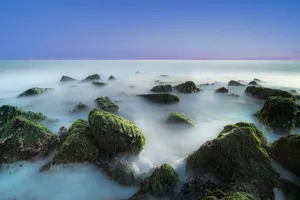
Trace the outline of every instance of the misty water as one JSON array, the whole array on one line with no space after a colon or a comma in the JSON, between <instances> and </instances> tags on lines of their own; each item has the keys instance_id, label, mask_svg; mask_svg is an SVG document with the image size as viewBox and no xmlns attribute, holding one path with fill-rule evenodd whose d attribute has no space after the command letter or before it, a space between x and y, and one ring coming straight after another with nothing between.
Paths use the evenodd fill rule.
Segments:
<instances>
[{"instance_id":1,"label":"misty water","mask_svg":"<svg viewBox=\"0 0 300 200\"><path fill-rule=\"evenodd\" d=\"M109 96L120 108L118 114L136 123L144 133L146 138L146 145L139 157L129 159L138 173L142 173L164 163L168 163L174 167L180 175L181 181L185 180L183 159L206 141L215 138L225 125L242 121L254 123L264 131L270 143L280 137L265 129L255 118L253 114L262 107L263 101L253 99L244 95L245 86L237 87L227 87L228 80L239 80L246 84L255 78L263 80L262 85L286 90L297 89L300 93L300 62L296 61L0 61L0 105L8 104L17 106L23 110L41 112L51 119L58 119L57 123L48 123L44 125L57 134L61 126L69 126L78 118L87 119L88 113L74 114L69 113L77 103L82 102L92 107L96 107L94 100L100 96ZM7 200L69 200L81 200L85 199L94 200L115 200L128 198L138 190L138 186L130 187L122 187L112 181L92 165L71 165L66 167L58 166L54 167L48 172L39 172L39 168L52 158L50 157L34 162L21 162L2 167L0 171L0 199ZM148 93L153 86L157 85L156 80L174 85L189 80L194 81L197 85L217 82L217 84L208 86L200 86L201 92L193 94L182 94L174 92L180 97L180 103L171 105L161 105L153 104L137 97L137 94ZM93 73L100 73L102 82L109 83L104 87L94 87L89 83L81 83L60 84L59 81L62 75L67 75L80 80ZM167 115L174 110L186 114L196 122L196 126L192 128L166 124L165 120ZM16 98L20 93L32 87L47 87L55 89L41 96L29 98ZM230 97L223 94L216 94L214 90L225 85L230 92L238 94L239 98ZM278 165L274 166L282 172L282 176L299 183L295 177ZM276 199L285 199L281 192L276 191ZM118 80L112 81L107 80L111 74ZM161 78L162 73L170 76ZM294 133L300 132L294 129Z\"/></svg>"}]
</instances>

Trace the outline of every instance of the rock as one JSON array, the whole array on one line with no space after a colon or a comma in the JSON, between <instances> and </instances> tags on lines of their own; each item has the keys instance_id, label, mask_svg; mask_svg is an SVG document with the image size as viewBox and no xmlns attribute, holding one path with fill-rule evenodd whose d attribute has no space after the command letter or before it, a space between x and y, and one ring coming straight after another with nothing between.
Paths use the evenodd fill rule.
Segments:
<instances>
[{"instance_id":1,"label":"rock","mask_svg":"<svg viewBox=\"0 0 300 200\"><path fill-rule=\"evenodd\" d=\"M259 111L257 112L257 116L260 122L266 126L267 128L271 129L275 132L287 134L289 134L294 127L296 118L297 110L295 102L289 98L279 97L269 97L265 102L263 108Z\"/></svg>"},{"instance_id":2,"label":"rock","mask_svg":"<svg viewBox=\"0 0 300 200\"><path fill-rule=\"evenodd\" d=\"M105 83L97 81L93 81L92 84L93 85L97 87L102 87L107 85L107 83Z\"/></svg>"},{"instance_id":3,"label":"rock","mask_svg":"<svg viewBox=\"0 0 300 200\"><path fill-rule=\"evenodd\" d=\"M169 75L160 75L160 77L169 77Z\"/></svg>"},{"instance_id":4,"label":"rock","mask_svg":"<svg viewBox=\"0 0 300 200\"><path fill-rule=\"evenodd\" d=\"M64 83L66 82L70 82L79 81L71 77L67 76L62 76L60 80L60 82L64 82Z\"/></svg>"},{"instance_id":5,"label":"rock","mask_svg":"<svg viewBox=\"0 0 300 200\"><path fill-rule=\"evenodd\" d=\"M104 97L98 97L95 101L99 108L105 111L113 113L117 113L119 108L118 105L113 102L112 102L110 98L106 96L102 96Z\"/></svg>"},{"instance_id":6,"label":"rock","mask_svg":"<svg viewBox=\"0 0 300 200\"><path fill-rule=\"evenodd\" d=\"M162 166L155 168L153 172L150 177L148 177L144 183L142 185L140 190L132 197L129 199L131 200L146 199L145 197L151 196L158 197L170 196L173 195L176 186L178 181L178 175L174 169L169 165L167 164L163 164Z\"/></svg>"},{"instance_id":7,"label":"rock","mask_svg":"<svg viewBox=\"0 0 300 200\"><path fill-rule=\"evenodd\" d=\"M83 112L91 110L90 109L87 105L82 103L81 101L80 103L79 103L73 108L72 113L76 113Z\"/></svg>"},{"instance_id":8,"label":"rock","mask_svg":"<svg viewBox=\"0 0 300 200\"><path fill-rule=\"evenodd\" d=\"M149 91L156 92L172 92L173 90L171 85L159 85L154 87Z\"/></svg>"},{"instance_id":9,"label":"rock","mask_svg":"<svg viewBox=\"0 0 300 200\"><path fill-rule=\"evenodd\" d=\"M155 103L164 104L171 104L179 102L179 97L175 95L166 93L161 93L157 94L141 94L136 96L139 96L145 99Z\"/></svg>"},{"instance_id":10,"label":"rock","mask_svg":"<svg viewBox=\"0 0 300 200\"><path fill-rule=\"evenodd\" d=\"M297 110L295 123L295 127L296 127L300 128L300 105L297 105Z\"/></svg>"},{"instance_id":11,"label":"rock","mask_svg":"<svg viewBox=\"0 0 300 200\"><path fill-rule=\"evenodd\" d=\"M253 195L243 192L236 192L238 193L234 193L228 196L226 199L233 200L259 200L261 199Z\"/></svg>"},{"instance_id":12,"label":"rock","mask_svg":"<svg viewBox=\"0 0 300 200\"><path fill-rule=\"evenodd\" d=\"M109 80L116 80L116 78L115 77L111 75L108 79Z\"/></svg>"},{"instance_id":13,"label":"rock","mask_svg":"<svg viewBox=\"0 0 300 200\"><path fill-rule=\"evenodd\" d=\"M200 90L201 89L197 87L193 81L188 81L184 83L182 83L174 87L178 92L185 93L190 93L199 92Z\"/></svg>"},{"instance_id":14,"label":"rock","mask_svg":"<svg viewBox=\"0 0 300 200\"><path fill-rule=\"evenodd\" d=\"M134 72L137 74L140 74L140 72L138 71Z\"/></svg>"},{"instance_id":15,"label":"rock","mask_svg":"<svg viewBox=\"0 0 300 200\"><path fill-rule=\"evenodd\" d=\"M8 163L25 160L29 160L40 157L44 156L50 152L56 145L58 141L57 136L52 133L48 129L41 125L35 122L25 118L21 116L17 116L12 119L5 124L0 130L0 163Z\"/></svg>"},{"instance_id":16,"label":"rock","mask_svg":"<svg viewBox=\"0 0 300 200\"><path fill-rule=\"evenodd\" d=\"M244 92L256 98L260 99L265 100L269 97L273 96L277 96L290 98L294 100L296 99L295 96L290 93L286 91L276 89L261 87L252 86L248 86Z\"/></svg>"},{"instance_id":17,"label":"rock","mask_svg":"<svg viewBox=\"0 0 300 200\"><path fill-rule=\"evenodd\" d=\"M260 79L254 78L253 81L260 82L262 82Z\"/></svg>"},{"instance_id":18,"label":"rock","mask_svg":"<svg viewBox=\"0 0 300 200\"><path fill-rule=\"evenodd\" d=\"M247 84L250 85L255 85L255 86L259 84L255 81L251 81Z\"/></svg>"},{"instance_id":19,"label":"rock","mask_svg":"<svg viewBox=\"0 0 300 200\"><path fill-rule=\"evenodd\" d=\"M121 185L127 186L132 185L134 184L137 178L137 174L125 163L120 160L119 158L115 157L116 158L111 158L107 156L101 156L96 160L96 164L101 170L104 173L109 177L116 182Z\"/></svg>"},{"instance_id":20,"label":"rock","mask_svg":"<svg viewBox=\"0 0 300 200\"><path fill-rule=\"evenodd\" d=\"M299 100L300 100L300 95L295 95L296 99Z\"/></svg>"},{"instance_id":21,"label":"rock","mask_svg":"<svg viewBox=\"0 0 300 200\"><path fill-rule=\"evenodd\" d=\"M135 88L135 86L131 85L130 88Z\"/></svg>"},{"instance_id":22,"label":"rock","mask_svg":"<svg viewBox=\"0 0 300 200\"><path fill-rule=\"evenodd\" d=\"M253 131L250 133L254 133L256 137L260 140L261 144L263 147L267 146L267 139L263 132L252 123L243 122L239 122L235 124L232 124L224 126L223 130L219 133L218 137L221 137L225 134L231 131L235 128L237 129L240 128L247 127L245 128L249 128Z\"/></svg>"},{"instance_id":23,"label":"rock","mask_svg":"<svg viewBox=\"0 0 300 200\"><path fill-rule=\"evenodd\" d=\"M80 81L79 82L81 83L86 82L90 82L100 80L100 76L97 74L93 74Z\"/></svg>"},{"instance_id":24,"label":"rock","mask_svg":"<svg viewBox=\"0 0 300 200\"><path fill-rule=\"evenodd\" d=\"M53 88L43 88L33 87L35 88L31 88L25 91L19 95L18 94L17 98L24 97L37 96L45 93L51 90L53 90Z\"/></svg>"},{"instance_id":25,"label":"rock","mask_svg":"<svg viewBox=\"0 0 300 200\"><path fill-rule=\"evenodd\" d=\"M215 83L206 83L198 85L201 87L206 86L212 86L217 84Z\"/></svg>"},{"instance_id":26,"label":"rock","mask_svg":"<svg viewBox=\"0 0 300 200\"><path fill-rule=\"evenodd\" d=\"M294 183L287 180L281 179L280 182L280 189L284 194L288 200L299 200L300 198L300 190L299 186L298 186Z\"/></svg>"},{"instance_id":27,"label":"rock","mask_svg":"<svg viewBox=\"0 0 300 200\"><path fill-rule=\"evenodd\" d=\"M110 153L117 153L126 152L134 154L140 153L143 148L145 144L145 138L143 132L132 122L124 118L108 112L99 109L95 109L90 112L88 119L89 119L90 128L91 132L90 133L93 138L97 142L98 148L102 149Z\"/></svg>"},{"instance_id":28,"label":"rock","mask_svg":"<svg viewBox=\"0 0 300 200\"><path fill-rule=\"evenodd\" d=\"M234 80L230 80L232 81L229 81L228 86L243 86L245 85L240 83L240 82Z\"/></svg>"},{"instance_id":29,"label":"rock","mask_svg":"<svg viewBox=\"0 0 300 200\"><path fill-rule=\"evenodd\" d=\"M290 93L292 93L296 94L297 92L297 90L293 89L289 90Z\"/></svg>"},{"instance_id":30,"label":"rock","mask_svg":"<svg viewBox=\"0 0 300 200\"><path fill-rule=\"evenodd\" d=\"M214 91L217 93L228 93L229 92L227 88L223 87L219 88Z\"/></svg>"},{"instance_id":31,"label":"rock","mask_svg":"<svg viewBox=\"0 0 300 200\"><path fill-rule=\"evenodd\" d=\"M20 116L36 122L42 121L47 119L47 117L41 113L37 113L33 112L30 111L26 112L14 106L6 105L4 105L0 107L0 128L4 125L9 121L15 117Z\"/></svg>"},{"instance_id":32,"label":"rock","mask_svg":"<svg viewBox=\"0 0 300 200\"><path fill-rule=\"evenodd\" d=\"M185 115L181 113L176 112L172 112L168 115L167 120L167 122L170 123L179 124L183 124L194 125L195 123L195 122Z\"/></svg>"},{"instance_id":33,"label":"rock","mask_svg":"<svg viewBox=\"0 0 300 200\"><path fill-rule=\"evenodd\" d=\"M189 176L199 176L203 177L207 176L212 177L219 183L217 184L224 186L223 191L232 193L235 192L245 192L256 196L262 199L274 199L274 194L273 189L279 186L279 174L271 167L271 160L267 152L264 148L256 133L255 129L248 127L242 127L238 128L234 128L230 131L226 133L222 131L224 133L216 139L209 141L204 144L187 158L186 167L186 171Z\"/></svg>"},{"instance_id":34,"label":"rock","mask_svg":"<svg viewBox=\"0 0 300 200\"><path fill-rule=\"evenodd\" d=\"M69 135L79 133L86 133L88 136L89 126L88 122L81 119L79 119L75 121L69 129L65 128L66 127L61 127L59 131L59 141L60 139L59 146L65 141L65 140Z\"/></svg>"},{"instance_id":35,"label":"rock","mask_svg":"<svg viewBox=\"0 0 300 200\"><path fill-rule=\"evenodd\" d=\"M288 135L280 138L271 144L270 149L271 154L272 158L282 165L282 166L286 168L297 175L298 176L300 176L300 162L299 158L300 148L300 134L296 134L294 135Z\"/></svg>"},{"instance_id":36,"label":"rock","mask_svg":"<svg viewBox=\"0 0 300 200\"><path fill-rule=\"evenodd\" d=\"M79 86L78 85L71 85L70 88L74 88Z\"/></svg>"},{"instance_id":37,"label":"rock","mask_svg":"<svg viewBox=\"0 0 300 200\"><path fill-rule=\"evenodd\" d=\"M229 94L226 96L238 98L240 96L238 94L230 93L232 94Z\"/></svg>"},{"instance_id":38,"label":"rock","mask_svg":"<svg viewBox=\"0 0 300 200\"><path fill-rule=\"evenodd\" d=\"M48 171L51 169L52 165L52 161L50 161L48 162L41 167L40 166L39 172L43 172Z\"/></svg>"}]
</instances>

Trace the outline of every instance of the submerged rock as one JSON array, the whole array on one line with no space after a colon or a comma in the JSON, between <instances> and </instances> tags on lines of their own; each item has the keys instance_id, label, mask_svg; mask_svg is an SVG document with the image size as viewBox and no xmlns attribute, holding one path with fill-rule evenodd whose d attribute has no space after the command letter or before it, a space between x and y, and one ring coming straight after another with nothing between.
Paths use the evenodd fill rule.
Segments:
<instances>
[{"instance_id":1,"label":"submerged rock","mask_svg":"<svg viewBox=\"0 0 300 200\"><path fill-rule=\"evenodd\" d=\"M228 86L243 86L245 85L237 81L233 80L231 80L230 82L229 80Z\"/></svg>"},{"instance_id":2,"label":"submerged rock","mask_svg":"<svg viewBox=\"0 0 300 200\"><path fill-rule=\"evenodd\" d=\"M0 130L0 163L9 163L24 160L29 160L47 155L56 145L59 139L53 133L43 126L35 122L25 118L21 116L17 116L12 119L5 124Z\"/></svg>"},{"instance_id":3,"label":"submerged rock","mask_svg":"<svg viewBox=\"0 0 300 200\"><path fill-rule=\"evenodd\" d=\"M160 77L169 77L169 75L160 75Z\"/></svg>"},{"instance_id":4,"label":"submerged rock","mask_svg":"<svg viewBox=\"0 0 300 200\"><path fill-rule=\"evenodd\" d=\"M102 87L107 85L107 83L105 83L97 81L93 81L92 84L93 85L97 87Z\"/></svg>"},{"instance_id":5,"label":"submerged rock","mask_svg":"<svg viewBox=\"0 0 300 200\"><path fill-rule=\"evenodd\" d=\"M182 93L190 93L199 92L200 90L193 81L188 81L184 83L182 83L174 87L176 90Z\"/></svg>"},{"instance_id":6,"label":"submerged rock","mask_svg":"<svg viewBox=\"0 0 300 200\"><path fill-rule=\"evenodd\" d=\"M53 88L43 88L33 87L35 88L31 88L25 91L16 97L19 97L17 98L24 97L37 96L45 93L51 90L53 90Z\"/></svg>"},{"instance_id":7,"label":"submerged rock","mask_svg":"<svg viewBox=\"0 0 300 200\"><path fill-rule=\"evenodd\" d=\"M146 197L150 196L159 197L165 197L173 195L176 186L178 181L178 175L174 169L169 165L167 164L163 164L162 166L155 168L153 172L150 177L148 177L142 185L140 190L132 197L128 200L134 200L147 199Z\"/></svg>"},{"instance_id":8,"label":"submerged rock","mask_svg":"<svg viewBox=\"0 0 300 200\"><path fill-rule=\"evenodd\" d=\"M168 115L167 120L168 123L181 124L185 124L194 125L195 122L185 115L181 113L176 112L172 112Z\"/></svg>"},{"instance_id":9,"label":"submerged rock","mask_svg":"<svg viewBox=\"0 0 300 200\"><path fill-rule=\"evenodd\" d=\"M68 76L67 76L62 76L60 80L60 82L70 82L79 81L73 78Z\"/></svg>"},{"instance_id":10,"label":"submerged rock","mask_svg":"<svg viewBox=\"0 0 300 200\"><path fill-rule=\"evenodd\" d=\"M300 153L300 134L296 134L294 135L288 135L280 138L271 144L270 150L272 158L281 164L281 165L297 175L298 176L300 176L300 161L299 157Z\"/></svg>"},{"instance_id":11,"label":"submerged rock","mask_svg":"<svg viewBox=\"0 0 300 200\"><path fill-rule=\"evenodd\" d=\"M78 82L81 82L79 83L86 82L90 82L100 80L100 76L97 74L93 74L91 75L90 75L84 79Z\"/></svg>"},{"instance_id":12,"label":"submerged rock","mask_svg":"<svg viewBox=\"0 0 300 200\"><path fill-rule=\"evenodd\" d=\"M115 157L116 158L111 158L107 156L100 156L95 162L96 164L101 170L104 173L113 180L121 185L125 185L125 186L129 185L133 185L136 181L137 175L126 163L122 162L119 158Z\"/></svg>"},{"instance_id":13,"label":"submerged rock","mask_svg":"<svg viewBox=\"0 0 300 200\"><path fill-rule=\"evenodd\" d=\"M6 124L6 123L15 117L20 116L36 122L42 121L47 119L47 117L41 113L37 113L33 112L30 111L26 112L14 106L6 105L4 105L0 107L0 129L1 127L1 126Z\"/></svg>"},{"instance_id":14,"label":"submerged rock","mask_svg":"<svg viewBox=\"0 0 300 200\"><path fill-rule=\"evenodd\" d=\"M93 138L97 142L98 148L102 149L110 153L117 153L126 152L130 153L137 154L142 150L145 144L145 138L143 132L132 122L124 118L108 112L99 109L95 109L90 112L88 119L89 119L90 128L91 132L90 133Z\"/></svg>"},{"instance_id":15,"label":"submerged rock","mask_svg":"<svg viewBox=\"0 0 300 200\"><path fill-rule=\"evenodd\" d=\"M232 94L229 94L226 96L238 98L240 96L238 94L230 93Z\"/></svg>"},{"instance_id":16,"label":"submerged rock","mask_svg":"<svg viewBox=\"0 0 300 200\"><path fill-rule=\"evenodd\" d=\"M228 93L229 91L227 88L223 87L219 88L214 91L217 93Z\"/></svg>"},{"instance_id":17,"label":"submerged rock","mask_svg":"<svg viewBox=\"0 0 300 200\"><path fill-rule=\"evenodd\" d=\"M109 80L116 80L116 78L115 77L111 75L108 79Z\"/></svg>"},{"instance_id":18,"label":"submerged rock","mask_svg":"<svg viewBox=\"0 0 300 200\"><path fill-rule=\"evenodd\" d=\"M297 110L295 102L291 99L290 98L278 97L269 97L265 102L263 108L259 111L257 113L258 118L260 122L275 132L289 134L294 127L296 118Z\"/></svg>"},{"instance_id":19,"label":"submerged rock","mask_svg":"<svg viewBox=\"0 0 300 200\"><path fill-rule=\"evenodd\" d=\"M172 86L170 85L159 85L154 87L149 91L156 92L169 92L173 91Z\"/></svg>"},{"instance_id":20,"label":"submerged rock","mask_svg":"<svg viewBox=\"0 0 300 200\"><path fill-rule=\"evenodd\" d=\"M235 128L228 132L224 130L222 134L216 139L209 141L204 144L187 158L186 169L189 176L193 176L212 177L220 185L224 186L224 192L245 192L256 196L262 199L274 199L274 194L273 189L279 186L279 174L271 167L271 160L268 154L264 148L260 140L257 136L256 129L247 126Z\"/></svg>"},{"instance_id":21,"label":"submerged rock","mask_svg":"<svg viewBox=\"0 0 300 200\"><path fill-rule=\"evenodd\" d=\"M179 97L175 95L166 93L161 93L157 94L141 94L136 96L139 96L145 99L155 103L164 104L171 104L179 102Z\"/></svg>"},{"instance_id":22,"label":"submerged rock","mask_svg":"<svg viewBox=\"0 0 300 200\"><path fill-rule=\"evenodd\" d=\"M95 101L99 108L105 111L113 113L117 113L119 108L118 105L113 102L112 102L110 98L106 96L102 96L104 97L98 97Z\"/></svg>"},{"instance_id":23,"label":"submerged rock","mask_svg":"<svg viewBox=\"0 0 300 200\"><path fill-rule=\"evenodd\" d=\"M247 84L250 85L257 85L259 84L255 81L251 81Z\"/></svg>"},{"instance_id":24,"label":"submerged rock","mask_svg":"<svg viewBox=\"0 0 300 200\"><path fill-rule=\"evenodd\" d=\"M82 103L81 101L80 103L79 103L73 108L72 113L76 113L83 112L91 110L90 109L87 105Z\"/></svg>"},{"instance_id":25,"label":"submerged rock","mask_svg":"<svg viewBox=\"0 0 300 200\"><path fill-rule=\"evenodd\" d=\"M286 91L276 89L261 87L252 86L248 86L244 92L256 98L260 99L265 100L269 97L273 96L277 96L290 98L294 100L296 99L295 96L290 93Z\"/></svg>"},{"instance_id":26,"label":"submerged rock","mask_svg":"<svg viewBox=\"0 0 300 200\"><path fill-rule=\"evenodd\" d=\"M292 93L296 94L297 92L297 90L293 89L289 90L290 93Z\"/></svg>"}]
</instances>

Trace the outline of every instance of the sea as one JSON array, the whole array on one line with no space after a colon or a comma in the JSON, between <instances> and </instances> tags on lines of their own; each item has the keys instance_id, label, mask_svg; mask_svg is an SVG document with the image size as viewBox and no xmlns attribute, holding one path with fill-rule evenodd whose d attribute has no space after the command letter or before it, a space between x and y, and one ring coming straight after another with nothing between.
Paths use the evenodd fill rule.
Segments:
<instances>
[{"instance_id":1,"label":"sea","mask_svg":"<svg viewBox=\"0 0 300 200\"><path fill-rule=\"evenodd\" d=\"M180 176L180 180L184 182L186 178L184 171L185 164L184 159L208 140L214 139L225 125L236 123L241 121L254 123L258 127L262 129L270 143L281 137L268 130L254 117L254 113L262 107L263 101L252 98L244 94L246 86L235 87L227 85L230 80L236 80L246 85L255 78L260 79L263 86L288 90L295 89L300 95L300 61L233 61L229 60L209 61L168 60L60 60L58 61L27 60L23 61L0 61L0 105L14 105L26 111L41 112L51 119L56 119L57 123L49 123L43 124L57 135L61 126L69 127L77 119L87 119L88 113L71 114L71 110L80 102L87 104L91 108L96 107L94 100L101 96L107 96L119 105L119 115L137 124L143 132L146 138L146 146L139 156L130 160L137 173L144 173L157 166L167 163L174 167ZM86 164L77 164L66 166L56 166L46 172L39 172L39 168L49 161L51 157L32 162L20 162L2 166L0 170L0 200L120 200L129 198L138 190L138 186L126 187L121 186L112 181L94 166ZM180 99L180 103L169 105L157 105L144 100L135 95L150 93L150 89L157 85L157 80L166 84L174 85L192 80L202 89L201 93L185 94L176 93ZM77 84L78 83L60 84L60 78L65 75L81 80L94 73L100 74L102 82L108 83L106 87L96 88L89 83ZM168 114L174 111L184 113L196 122L195 127L190 128L167 124L165 121ZM22 92L33 87L55 88L44 95L30 98L15 98ZM279 170L284 178L294 182L299 186L299 179L275 162L274 167ZM239 94L237 98L215 93L215 89L226 86L230 93ZM281 191L275 189L276 200L283 200L288 199ZM107 80L110 75L116 77L115 81ZM300 133L296 128L292 133Z\"/></svg>"}]
</instances>

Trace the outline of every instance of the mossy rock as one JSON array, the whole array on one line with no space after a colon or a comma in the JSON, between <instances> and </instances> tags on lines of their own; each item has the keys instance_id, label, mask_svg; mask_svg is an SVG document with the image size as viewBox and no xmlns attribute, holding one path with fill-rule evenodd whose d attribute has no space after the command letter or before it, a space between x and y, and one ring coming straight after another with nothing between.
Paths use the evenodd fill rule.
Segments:
<instances>
[{"instance_id":1,"label":"mossy rock","mask_svg":"<svg viewBox=\"0 0 300 200\"><path fill-rule=\"evenodd\" d=\"M255 129L248 127L241 127L239 128L234 128L216 139L209 141L204 144L187 158L186 167L186 171L189 176L199 175L203 176L208 175L213 176L220 180L222 185L228 186L224 192L234 192L235 187L239 189L235 192L246 192L252 194L253 190L258 191L255 195L263 199L266 198L273 198L274 194L273 189L279 185L279 174L271 167L271 160L267 152L263 147L260 140L257 136ZM244 183L249 183L250 187L241 187L239 186Z\"/></svg>"},{"instance_id":2,"label":"mossy rock","mask_svg":"<svg viewBox=\"0 0 300 200\"><path fill-rule=\"evenodd\" d=\"M247 84L250 85L255 85L253 86L259 85L256 81L252 80L254 81L251 81Z\"/></svg>"},{"instance_id":3,"label":"mossy rock","mask_svg":"<svg viewBox=\"0 0 300 200\"><path fill-rule=\"evenodd\" d=\"M172 86L170 85L158 85L154 87L149 91L156 92L172 92L173 90Z\"/></svg>"},{"instance_id":4,"label":"mossy rock","mask_svg":"<svg viewBox=\"0 0 300 200\"><path fill-rule=\"evenodd\" d=\"M235 128L239 128L246 127L252 129L252 134L253 132L260 141L262 146L267 146L267 139L263 132L252 123L243 122L239 122L235 124L232 124L224 126L223 130L219 133L218 137L222 137L225 134L231 131Z\"/></svg>"},{"instance_id":5,"label":"mossy rock","mask_svg":"<svg viewBox=\"0 0 300 200\"><path fill-rule=\"evenodd\" d=\"M280 138L271 144L270 150L272 158L278 162L283 166L298 176L300 176L300 162L299 158L300 152L300 134L297 134L293 135L288 135Z\"/></svg>"},{"instance_id":6,"label":"mossy rock","mask_svg":"<svg viewBox=\"0 0 300 200\"><path fill-rule=\"evenodd\" d=\"M37 122L42 121L47 119L47 117L41 113L37 113L33 112L30 111L26 112L22 110L17 107L8 105L4 105L0 107L0 127L5 124L12 119L17 116L21 116L30 120Z\"/></svg>"},{"instance_id":7,"label":"mossy rock","mask_svg":"<svg viewBox=\"0 0 300 200\"><path fill-rule=\"evenodd\" d=\"M175 189L178 181L178 175L174 169L169 165L167 164L163 164L162 166L155 168L151 175L145 181L142 185L140 190L132 197L131 196L130 200L144 199L149 196L160 197L169 196L173 195Z\"/></svg>"},{"instance_id":8,"label":"mossy rock","mask_svg":"<svg viewBox=\"0 0 300 200\"><path fill-rule=\"evenodd\" d=\"M89 117L88 117L91 130L90 134L98 144L98 147L108 152L113 153L129 152L130 153L136 154L140 153L143 148L145 144L145 138L143 132L132 122L122 117L115 115L115 114L98 109L94 109L94 110L90 112Z\"/></svg>"},{"instance_id":9,"label":"mossy rock","mask_svg":"<svg viewBox=\"0 0 300 200\"><path fill-rule=\"evenodd\" d=\"M60 82L65 82L63 83L70 82L79 81L71 77L67 76L62 76L60 80Z\"/></svg>"},{"instance_id":10,"label":"mossy rock","mask_svg":"<svg viewBox=\"0 0 300 200\"><path fill-rule=\"evenodd\" d=\"M223 87L219 88L214 91L217 93L228 93L229 91L227 88Z\"/></svg>"},{"instance_id":11,"label":"mossy rock","mask_svg":"<svg viewBox=\"0 0 300 200\"><path fill-rule=\"evenodd\" d=\"M226 197L222 199L223 200L223 199L226 200L259 200L261 199L251 194L243 192L236 192L238 193L234 193L229 196Z\"/></svg>"},{"instance_id":12,"label":"mossy rock","mask_svg":"<svg viewBox=\"0 0 300 200\"><path fill-rule=\"evenodd\" d=\"M277 89L268 88L264 87L250 86L248 86L244 92L256 98L260 99L265 100L269 97L274 96L284 97L293 99L295 101L296 99L294 95L286 91L281 90Z\"/></svg>"},{"instance_id":13,"label":"mossy rock","mask_svg":"<svg viewBox=\"0 0 300 200\"><path fill-rule=\"evenodd\" d=\"M245 85L237 81L233 80L231 80L230 82L229 80L228 86L243 86Z\"/></svg>"},{"instance_id":14,"label":"mossy rock","mask_svg":"<svg viewBox=\"0 0 300 200\"><path fill-rule=\"evenodd\" d=\"M111 158L107 156L100 156L95 162L97 166L101 169L101 171L109 177L116 182L121 185L127 186L132 185L134 184L137 178L137 174L125 163L118 158L117 157L113 158Z\"/></svg>"},{"instance_id":15,"label":"mossy rock","mask_svg":"<svg viewBox=\"0 0 300 200\"><path fill-rule=\"evenodd\" d=\"M44 156L50 152L56 145L58 141L57 136L52 133L48 129L41 125L35 122L25 118L21 116L17 116L12 119L5 124L0 130L0 163L9 163L24 160L29 160L40 157Z\"/></svg>"},{"instance_id":16,"label":"mossy rock","mask_svg":"<svg viewBox=\"0 0 300 200\"><path fill-rule=\"evenodd\" d=\"M105 83L97 81L93 81L92 84L94 86L98 87L102 87L107 85L107 83Z\"/></svg>"},{"instance_id":17,"label":"mossy rock","mask_svg":"<svg viewBox=\"0 0 300 200\"><path fill-rule=\"evenodd\" d=\"M67 137L63 143L55 154L53 160L53 164L57 165L57 164L78 163L87 163L85 162L93 163L97 158L98 154L98 150L97 148L88 137L85 133L77 132L79 133L74 133L67 136Z\"/></svg>"},{"instance_id":18,"label":"mossy rock","mask_svg":"<svg viewBox=\"0 0 300 200\"><path fill-rule=\"evenodd\" d=\"M294 127L297 113L297 110L295 102L291 99L290 98L278 97L269 97L265 102L263 107L259 112L258 110L257 114L259 121L267 127L271 129L275 132L286 134L289 134Z\"/></svg>"},{"instance_id":19,"label":"mossy rock","mask_svg":"<svg viewBox=\"0 0 300 200\"><path fill-rule=\"evenodd\" d=\"M179 97L175 95L166 93L161 93L157 94L141 94L136 96L139 96L145 99L154 103L163 104L171 104L178 103L179 101Z\"/></svg>"},{"instance_id":20,"label":"mossy rock","mask_svg":"<svg viewBox=\"0 0 300 200\"><path fill-rule=\"evenodd\" d=\"M230 93L232 94L229 94L226 96L238 98L240 96L238 94Z\"/></svg>"},{"instance_id":21,"label":"mossy rock","mask_svg":"<svg viewBox=\"0 0 300 200\"><path fill-rule=\"evenodd\" d=\"M117 113L119 109L118 105L113 102L112 102L110 98L106 96L102 96L104 97L98 97L95 101L99 108L105 111L113 113Z\"/></svg>"},{"instance_id":22,"label":"mossy rock","mask_svg":"<svg viewBox=\"0 0 300 200\"><path fill-rule=\"evenodd\" d=\"M79 103L73 108L72 113L78 113L83 112L91 110L90 109L87 105L82 103L81 101L80 103Z\"/></svg>"},{"instance_id":23,"label":"mossy rock","mask_svg":"<svg viewBox=\"0 0 300 200\"><path fill-rule=\"evenodd\" d=\"M175 86L174 88L179 92L184 93L190 93L199 92L201 89L197 87L195 83L192 81L188 81L184 83L182 83L180 84Z\"/></svg>"},{"instance_id":24,"label":"mossy rock","mask_svg":"<svg viewBox=\"0 0 300 200\"><path fill-rule=\"evenodd\" d=\"M26 97L37 96L45 93L51 90L53 90L53 88L43 88L33 87L35 88L31 88L25 91L16 97L18 97L18 98L22 97Z\"/></svg>"},{"instance_id":25,"label":"mossy rock","mask_svg":"<svg viewBox=\"0 0 300 200\"><path fill-rule=\"evenodd\" d=\"M90 82L100 80L100 76L97 74L93 74L91 75L90 75L84 79L78 82L81 82L79 83L86 82Z\"/></svg>"},{"instance_id":26,"label":"mossy rock","mask_svg":"<svg viewBox=\"0 0 300 200\"><path fill-rule=\"evenodd\" d=\"M167 123L179 124L183 124L194 125L195 123L195 122L185 115L181 113L176 112L172 112L168 115L167 119Z\"/></svg>"},{"instance_id":27,"label":"mossy rock","mask_svg":"<svg viewBox=\"0 0 300 200\"><path fill-rule=\"evenodd\" d=\"M111 75L108 79L109 80L116 80L116 78L115 77Z\"/></svg>"}]
</instances>

